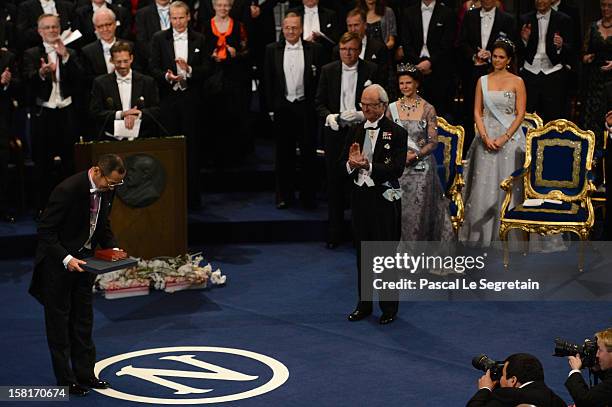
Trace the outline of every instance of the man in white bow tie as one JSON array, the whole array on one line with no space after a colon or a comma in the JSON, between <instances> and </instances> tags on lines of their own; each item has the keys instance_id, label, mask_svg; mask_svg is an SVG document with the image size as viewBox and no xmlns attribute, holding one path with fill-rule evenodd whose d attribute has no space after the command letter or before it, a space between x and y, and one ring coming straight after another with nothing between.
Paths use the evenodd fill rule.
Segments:
<instances>
[{"instance_id":1,"label":"man in white bow tie","mask_svg":"<svg viewBox=\"0 0 612 407\"><path fill-rule=\"evenodd\" d=\"M115 121L123 121L125 128L129 130L133 129L137 120L141 120L138 137L158 136L160 132L156 131L159 113L159 99L157 86L153 78L131 70L134 57L132 44L124 41L117 41L111 48L111 61L115 68L113 72L96 78L93 83L89 110L90 116L94 121L96 126L95 133L98 139L105 139L109 137L115 141Z\"/></svg>"},{"instance_id":2,"label":"man in white bow tie","mask_svg":"<svg viewBox=\"0 0 612 407\"><path fill-rule=\"evenodd\" d=\"M330 59L333 43L337 41L340 35L337 18L335 11L319 6L319 0L302 0L303 5L289 10L289 12L293 12L302 17L303 27L302 39L306 41L311 41L320 43L324 48L324 61L329 61Z\"/></svg>"},{"instance_id":3,"label":"man in white bow tie","mask_svg":"<svg viewBox=\"0 0 612 407\"><path fill-rule=\"evenodd\" d=\"M196 31L189 29L190 15L189 5L181 1L174 1L169 7L170 22L171 28L159 32L154 35L151 42L151 55L149 63L149 71L157 81L160 90L162 121L164 128L160 130L171 135L184 135L187 143L188 183L188 204L191 209L198 209L201 205L199 176L198 147L198 139L203 135L196 130L196 123L201 102L199 93L205 76L209 68L209 63L205 51L204 37Z\"/></svg>"},{"instance_id":4,"label":"man in white bow tie","mask_svg":"<svg viewBox=\"0 0 612 407\"><path fill-rule=\"evenodd\" d=\"M355 126L349 131L337 171L344 176L352 178L352 191L351 196L353 232L357 254L357 264L359 299L356 309L348 316L349 321L358 321L365 318L372 313L372 274L371 263L361 265L362 242L375 241L397 242L400 238L401 212L400 196L388 194L388 190L400 188L398 180L404 169L407 153L407 131L384 116L388 103L388 97L384 89L379 85L374 84L366 88L361 95L361 105L366 121L363 126ZM393 322L398 310L397 294L379 292L379 305L382 311L379 323L384 325Z\"/></svg>"},{"instance_id":5,"label":"man in white bow tie","mask_svg":"<svg viewBox=\"0 0 612 407\"><path fill-rule=\"evenodd\" d=\"M77 90L81 70L75 51L67 48L60 39L60 20L57 15L43 14L38 21L38 32L43 41L42 45L25 50L23 58L23 70L29 97L28 104L32 110L31 120L33 157L36 164L39 197L38 210L44 208L48 195L56 184L73 172L73 144L77 141L76 119L72 99ZM59 174L56 168L61 162Z\"/></svg>"},{"instance_id":6,"label":"man in white bow tie","mask_svg":"<svg viewBox=\"0 0 612 407\"><path fill-rule=\"evenodd\" d=\"M325 124L323 131L327 176L328 208L328 225L327 248L334 249L341 242L344 235L344 211L346 204L345 192L346 182L337 174L336 167L337 161L341 155L344 141L349 127L363 121L363 114L359 105L359 96L365 87L379 82L378 77L377 65L371 62L358 59L361 51L361 37L356 33L345 33L340 39L339 44L340 60L324 65L321 69L321 74L315 99L316 110L320 118Z\"/></svg>"},{"instance_id":7,"label":"man in white bow tie","mask_svg":"<svg viewBox=\"0 0 612 407\"><path fill-rule=\"evenodd\" d=\"M524 80L527 92L527 112L536 112L541 116L545 123L551 120L568 117L567 92L567 79L568 71L566 66L572 64L573 55L575 44L572 43L573 35L573 29L572 22L568 16L552 9L552 0L535 0L536 10L521 16L521 29L520 34L521 40L517 41L519 53L524 61L521 74Z\"/></svg>"},{"instance_id":8,"label":"man in white bow tie","mask_svg":"<svg viewBox=\"0 0 612 407\"><path fill-rule=\"evenodd\" d=\"M170 28L170 18L169 11L170 0L155 0L153 3L138 10L135 16L136 41L138 52L138 57L143 63L147 63L150 57L150 53L151 41L154 34L161 30L166 30Z\"/></svg>"}]
</instances>

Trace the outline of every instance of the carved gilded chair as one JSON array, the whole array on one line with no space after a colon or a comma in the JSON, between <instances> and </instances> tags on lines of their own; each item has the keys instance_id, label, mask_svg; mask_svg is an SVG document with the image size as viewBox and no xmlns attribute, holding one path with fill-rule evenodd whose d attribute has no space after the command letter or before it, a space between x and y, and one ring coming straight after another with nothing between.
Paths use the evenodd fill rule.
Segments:
<instances>
[{"instance_id":1,"label":"carved gilded chair","mask_svg":"<svg viewBox=\"0 0 612 407\"><path fill-rule=\"evenodd\" d=\"M525 135L527 134L529 130L536 129L543 127L543 121L537 113L526 113L525 115L521 126L523 130Z\"/></svg>"},{"instance_id":2,"label":"carved gilded chair","mask_svg":"<svg viewBox=\"0 0 612 407\"><path fill-rule=\"evenodd\" d=\"M595 155L598 157L600 171L599 172L599 176L595 176L596 180L594 181L596 189L592 196L592 200L595 212L596 211L601 208L604 219L608 215L606 212L606 188L607 188L605 171L606 165L606 153L608 141L608 132L606 129L603 133L603 139L601 145L602 149L598 152L596 149Z\"/></svg>"},{"instance_id":3,"label":"carved gilded chair","mask_svg":"<svg viewBox=\"0 0 612 407\"><path fill-rule=\"evenodd\" d=\"M463 127L449 124L444 118L438 117L437 123L438 129L438 143L434 155L437 162L438 175L446 195L450 201L449 208L453 229L456 235L464 221L464 206L461 194L464 183L462 175L463 171L462 158L465 131Z\"/></svg>"},{"instance_id":4,"label":"carved gilded chair","mask_svg":"<svg viewBox=\"0 0 612 407\"><path fill-rule=\"evenodd\" d=\"M502 182L500 187L507 192L501 208L500 229L500 240L504 242L504 266L508 266L509 259L507 238L510 230L519 229L526 233L537 233L541 235L551 235L566 232L573 232L583 241L588 239L594 222L594 213L590 195L595 189L592 181L591 168L595 144L594 132L581 130L572 122L561 119L547 123L543 128L529 130L526 139L526 154L524 166ZM523 203L509 209L512 198L512 183L522 181L524 186ZM580 250L579 269L583 270L582 250ZM528 205L527 199L531 200Z\"/></svg>"}]
</instances>

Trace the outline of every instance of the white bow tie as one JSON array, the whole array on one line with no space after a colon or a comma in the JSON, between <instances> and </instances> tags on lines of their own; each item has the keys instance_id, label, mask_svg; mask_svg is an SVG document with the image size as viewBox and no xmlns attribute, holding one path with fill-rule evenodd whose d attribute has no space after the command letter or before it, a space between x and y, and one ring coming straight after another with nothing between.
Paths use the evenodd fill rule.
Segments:
<instances>
[{"instance_id":1,"label":"white bow tie","mask_svg":"<svg viewBox=\"0 0 612 407\"><path fill-rule=\"evenodd\" d=\"M342 66L342 70L345 72L349 72L356 71L357 69L357 63L355 66L351 67L346 66L344 65Z\"/></svg>"},{"instance_id":2,"label":"white bow tie","mask_svg":"<svg viewBox=\"0 0 612 407\"><path fill-rule=\"evenodd\" d=\"M118 84L131 84L131 78L122 78L118 77L117 80Z\"/></svg>"},{"instance_id":3,"label":"white bow tie","mask_svg":"<svg viewBox=\"0 0 612 407\"><path fill-rule=\"evenodd\" d=\"M50 54L57 51L56 50L55 47L46 43L43 43L45 50L46 54Z\"/></svg>"},{"instance_id":4,"label":"white bow tie","mask_svg":"<svg viewBox=\"0 0 612 407\"><path fill-rule=\"evenodd\" d=\"M305 8L305 14L313 14L313 15L318 13L318 9L310 8Z\"/></svg>"},{"instance_id":5,"label":"white bow tie","mask_svg":"<svg viewBox=\"0 0 612 407\"><path fill-rule=\"evenodd\" d=\"M421 11L433 11L435 5L432 2L431 4L427 6L422 3L421 6Z\"/></svg>"},{"instance_id":6,"label":"white bow tie","mask_svg":"<svg viewBox=\"0 0 612 407\"><path fill-rule=\"evenodd\" d=\"M487 12L483 10L480 11L480 17L483 18L491 18L493 17L495 13L494 9L488 12Z\"/></svg>"},{"instance_id":7,"label":"white bow tie","mask_svg":"<svg viewBox=\"0 0 612 407\"><path fill-rule=\"evenodd\" d=\"M545 18L548 15L544 14L537 13L536 16L538 20Z\"/></svg>"},{"instance_id":8,"label":"white bow tie","mask_svg":"<svg viewBox=\"0 0 612 407\"><path fill-rule=\"evenodd\" d=\"M187 40L187 33L185 32L178 34L173 34L174 41L178 41Z\"/></svg>"},{"instance_id":9,"label":"white bow tie","mask_svg":"<svg viewBox=\"0 0 612 407\"><path fill-rule=\"evenodd\" d=\"M369 130L370 130L374 131L378 129L378 123L376 122L374 123L365 123L364 125L364 129Z\"/></svg>"}]
</instances>

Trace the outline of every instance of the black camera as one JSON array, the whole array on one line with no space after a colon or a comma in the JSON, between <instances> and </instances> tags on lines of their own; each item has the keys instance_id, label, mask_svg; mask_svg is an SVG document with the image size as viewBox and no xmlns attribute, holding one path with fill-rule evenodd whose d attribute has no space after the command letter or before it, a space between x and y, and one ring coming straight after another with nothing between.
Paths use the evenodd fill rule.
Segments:
<instances>
[{"instance_id":1,"label":"black camera","mask_svg":"<svg viewBox=\"0 0 612 407\"><path fill-rule=\"evenodd\" d=\"M486 354L482 354L477 356L472 359L472 363L473 367L484 372L490 369L490 376L493 381L498 381L502 377L503 373L503 367L506 362L500 361L496 361L490 358Z\"/></svg>"},{"instance_id":2,"label":"black camera","mask_svg":"<svg viewBox=\"0 0 612 407\"><path fill-rule=\"evenodd\" d=\"M598 347L596 338L590 339L585 339L582 345L569 342L559 338L555 338L555 352L553 356L561 357L572 356L579 354L582 361L582 366L586 368L591 368L595 366L597 362L596 359L596 355Z\"/></svg>"}]
</instances>

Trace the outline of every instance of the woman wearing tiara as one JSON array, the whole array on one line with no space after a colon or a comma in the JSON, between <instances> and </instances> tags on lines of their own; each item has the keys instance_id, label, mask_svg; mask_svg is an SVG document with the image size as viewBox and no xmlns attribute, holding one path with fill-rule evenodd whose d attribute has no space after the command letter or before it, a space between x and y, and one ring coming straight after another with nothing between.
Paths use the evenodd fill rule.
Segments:
<instances>
[{"instance_id":1,"label":"woman wearing tiara","mask_svg":"<svg viewBox=\"0 0 612 407\"><path fill-rule=\"evenodd\" d=\"M432 154L437 144L437 120L435 108L418 95L418 87L422 80L422 73L413 65L399 64L397 75L401 96L397 101L390 104L386 115L408 131L408 150L404 172L399 181L402 191L402 231L401 238L402 242L415 241L449 241L455 239L449 213L449 201L445 198L437 172L435 160Z\"/></svg>"},{"instance_id":2,"label":"woman wearing tiara","mask_svg":"<svg viewBox=\"0 0 612 407\"><path fill-rule=\"evenodd\" d=\"M460 232L460 240L482 247L489 247L493 241L499 240L500 211L505 194L500 188L500 183L518 168L522 167L524 161L525 137L520 127L525 114L526 104L526 90L522 79L509 71L514 61L514 45L508 40L504 38L496 41L493 46L492 57L493 71L488 75L482 76L477 83L475 96L474 117L477 129L477 136L473 140L467 155L468 165L465 176L466 186L464 191L465 203L465 220ZM512 208L522 198L522 189L519 182L514 184Z\"/></svg>"}]
</instances>

